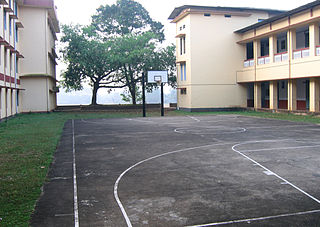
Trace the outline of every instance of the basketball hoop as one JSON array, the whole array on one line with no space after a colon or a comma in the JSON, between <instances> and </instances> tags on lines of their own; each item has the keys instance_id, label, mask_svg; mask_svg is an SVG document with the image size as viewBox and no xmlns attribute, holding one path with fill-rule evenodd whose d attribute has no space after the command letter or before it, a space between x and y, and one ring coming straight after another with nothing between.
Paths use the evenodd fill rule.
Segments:
<instances>
[{"instance_id":1,"label":"basketball hoop","mask_svg":"<svg viewBox=\"0 0 320 227\"><path fill-rule=\"evenodd\" d=\"M160 76L154 76L154 80L158 86L160 86L162 81L162 77Z\"/></svg>"}]
</instances>

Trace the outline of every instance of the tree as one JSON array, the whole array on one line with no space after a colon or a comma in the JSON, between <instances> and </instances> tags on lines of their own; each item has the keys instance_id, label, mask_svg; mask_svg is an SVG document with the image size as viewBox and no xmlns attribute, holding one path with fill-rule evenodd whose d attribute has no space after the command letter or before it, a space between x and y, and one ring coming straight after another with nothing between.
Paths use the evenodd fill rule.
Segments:
<instances>
[{"instance_id":1,"label":"tree","mask_svg":"<svg viewBox=\"0 0 320 227\"><path fill-rule=\"evenodd\" d=\"M62 26L63 34L61 42L65 44L62 50L64 60L68 66L66 71L62 75L63 79L63 85L68 91L73 90L83 90L83 83L89 83L93 88L91 105L97 105L97 93L98 89L106 87L117 87L115 84L122 78L114 74L119 67L119 63L112 51L113 42L102 42L96 39L94 39L88 28L79 26Z\"/></svg>"},{"instance_id":2,"label":"tree","mask_svg":"<svg viewBox=\"0 0 320 227\"><path fill-rule=\"evenodd\" d=\"M160 64L154 60L167 55L162 52L166 51L170 51L173 49L162 49L158 47L164 39L163 26L160 22L153 21L147 11L142 5L132 0L118 0L116 4L103 6L97 9L97 14L92 17L92 26L95 27L97 33L101 38L103 40L114 38L115 42L115 48L114 53L117 53L118 59L121 63L116 75L123 79L119 79L120 83L128 89L133 104L136 104L137 88L138 84L141 80L142 73L150 69L160 67ZM162 64L167 60L161 60ZM167 52L171 57L171 52ZM161 65L163 69L167 68Z\"/></svg>"},{"instance_id":3,"label":"tree","mask_svg":"<svg viewBox=\"0 0 320 227\"><path fill-rule=\"evenodd\" d=\"M151 32L157 35L159 40L164 41L163 25L159 22L154 21L150 16L147 10L139 3L132 0L118 0L115 4L111 5L101 6L97 9L97 14L92 16L92 25L105 37L117 37L126 35L130 34L133 35L137 35L142 34L147 32Z\"/></svg>"},{"instance_id":4,"label":"tree","mask_svg":"<svg viewBox=\"0 0 320 227\"><path fill-rule=\"evenodd\" d=\"M116 4L103 6L97 9L97 14L92 17L92 24L86 27L76 26L63 26L63 36L61 40L65 45L62 51L64 59L68 66L67 70L62 74L64 79L63 84L67 90L79 90L83 89L83 83L88 82L93 87L92 104L97 104L97 91L101 88L126 88L128 92L127 97L132 100L133 105L137 103L137 94L142 77L142 74L149 70L165 70L169 69L171 77L171 85L174 85L175 81L173 75L175 64L174 47L161 48L160 44L164 40L163 25L151 19L147 11L138 3L132 0L118 0ZM152 86L148 88L151 90Z\"/></svg>"}]
</instances>

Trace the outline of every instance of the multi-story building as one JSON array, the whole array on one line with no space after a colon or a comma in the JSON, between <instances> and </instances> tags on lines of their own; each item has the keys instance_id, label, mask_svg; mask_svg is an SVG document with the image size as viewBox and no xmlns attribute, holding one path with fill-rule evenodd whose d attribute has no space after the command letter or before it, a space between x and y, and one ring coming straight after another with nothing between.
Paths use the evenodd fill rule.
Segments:
<instances>
[{"instance_id":1,"label":"multi-story building","mask_svg":"<svg viewBox=\"0 0 320 227\"><path fill-rule=\"evenodd\" d=\"M53 0L0 0L0 90L0 119L6 118L21 112L27 112L31 111L44 112L53 110L56 106L56 74L55 70L56 62L55 46L56 34L59 30L59 25L56 14Z\"/></svg>"},{"instance_id":2,"label":"multi-story building","mask_svg":"<svg viewBox=\"0 0 320 227\"><path fill-rule=\"evenodd\" d=\"M186 6L176 8L169 17L177 25L177 43L178 89L178 107L189 111L242 107L248 107L278 109L319 111L319 83L317 77L320 77L320 70L318 66L320 62L319 31L320 13L320 1L318 0L287 12L282 11L244 8L212 7Z\"/></svg>"}]
</instances>

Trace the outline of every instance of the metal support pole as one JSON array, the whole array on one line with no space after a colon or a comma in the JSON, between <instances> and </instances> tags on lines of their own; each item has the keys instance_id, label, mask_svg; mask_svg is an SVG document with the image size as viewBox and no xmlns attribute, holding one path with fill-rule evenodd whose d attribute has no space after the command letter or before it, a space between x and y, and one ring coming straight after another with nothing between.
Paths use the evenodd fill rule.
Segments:
<instances>
[{"instance_id":1,"label":"metal support pole","mask_svg":"<svg viewBox=\"0 0 320 227\"><path fill-rule=\"evenodd\" d=\"M146 74L142 73L142 93L143 109L143 117L146 117L146 112L145 97L145 75Z\"/></svg>"},{"instance_id":2,"label":"metal support pole","mask_svg":"<svg viewBox=\"0 0 320 227\"><path fill-rule=\"evenodd\" d=\"M164 116L164 98L163 87L163 83L161 83L161 116Z\"/></svg>"}]
</instances>

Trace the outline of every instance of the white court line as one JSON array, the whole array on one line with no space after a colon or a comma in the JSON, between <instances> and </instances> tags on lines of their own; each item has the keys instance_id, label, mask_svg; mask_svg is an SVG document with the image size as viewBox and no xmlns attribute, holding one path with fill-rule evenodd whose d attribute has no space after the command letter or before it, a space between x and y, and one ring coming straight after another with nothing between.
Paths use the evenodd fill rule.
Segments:
<instances>
[{"instance_id":1,"label":"white court line","mask_svg":"<svg viewBox=\"0 0 320 227\"><path fill-rule=\"evenodd\" d=\"M200 122L200 120L195 117L187 115L187 117L191 118L192 119L197 122Z\"/></svg>"},{"instance_id":2,"label":"white court line","mask_svg":"<svg viewBox=\"0 0 320 227\"><path fill-rule=\"evenodd\" d=\"M273 150L284 150L293 149L308 148L320 147L320 145L315 145L311 146L305 146L289 147L270 148L260 149L250 150L240 151L245 153L250 152L262 151Z\"/></svg>"},{"instance_id":3,"label":"white court line","mask_svg":"<svg viewBox=\"0 0 320 227\"><path fill-rule=\"evenodd\" d=\"M199 227L216 226L229 224L233 224L246 222L259 221L263 220L279 218L284 217L296 216L301 215L311 214L320 212L320 210L310 210L312 211L299 212L295 213L285 214L270 216L255 218L245 219L229 221L224 222L220 222L205 224L200 225L186 226L189 227Z\"/></svg>"},{"instance_id":4,"label":"white court line","mask_svg":"<svg viewBox=\"0 0 320 227\"><path fill-rule=\"evenodd\" d=\"M77 188L77 184L76 167L75 150L75 139L74 124L74 120L72 120L72 125L73 143L73 180L74 198L74 223L75 227L79 227L79 222L78 205L78 201Z\"/></svg>"},{"instance_id":5,"label":"white court line","mask_svg":"<svg viewBox=\"0 0 320 227\"><path fill-rule=\"evenodd\" d=\"M295 185L290 182L272 171L264 166L253 159L244 154L236 149L236 147L245 144L256 143L263 142L267 142L262 140L263 141L254 141L241 143L237 144L232 147L232 150L249 160L255 164L259 166L265 170L271 173L278 178L284 182L291 186L316 202L320 204L320 200L309 194ZM243 152L245 152L244 150Z\"/></svg>"},{"instance_id":6,"label":"white court line","mask_svg":"<svg viewBox=\"0 0 320 227\"><path fill-rule=\"evenodd\" d=\"M220 144L214 144L206 145L195 147L187 148L179 150L169 152L154 156L141 161L133 165L127 169L119 176L114 185L114 196L117 203L126 221L128 227L132 227L131 221L130 220L126 212L124 207L121 202L118 193L118 186L120 181L124 175L132 169L144 163L160 157L173 154L182 152L187 151L204 148L212 146L229 145L235 143L222 143Z\"/></svg>"},{"instance_id":7,"label":"white court line","mask_svg":"<svg viewBox=\"0 0 320 227\"><path fill-rule=\"evenodd\" d=\"M242 133L247 131L246 128L225 127L221 127L217 126L219 127L204 128L206 127L200 128L197 129L199 130L197 131L203 130L200 132L194 132L192 131L198 130L196 129L194 128L190 130L189 128L178 128L174 129L174 132L181 134L187 134L202 135L206 135L227 134ZM219 132L211 131L213 132L208 131L211 129L215 129L219 130L234 129L238 131L223 132Z\"/></svg>"}]
</instances>

